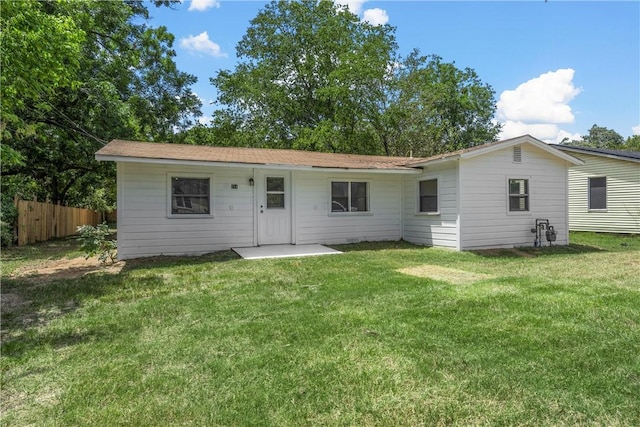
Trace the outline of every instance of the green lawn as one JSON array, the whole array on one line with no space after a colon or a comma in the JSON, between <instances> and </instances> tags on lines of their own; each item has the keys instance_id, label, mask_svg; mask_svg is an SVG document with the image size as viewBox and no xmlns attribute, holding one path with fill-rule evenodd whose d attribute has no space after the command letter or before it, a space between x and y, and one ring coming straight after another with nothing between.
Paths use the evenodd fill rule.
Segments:
<instances>
[{"instance_id":1,"label":"green lawn","mask_svg":"<svg viewBox=\"0 0 640 427\"><path fill-rule=\"evenodd\" d=\"M2 425L203 425L292 425L427 425L575 425L640 426L640 238L575 233L570 247L459 253L401 243L365 244L338 247L345 255L291 259L246 261L226 252L191 258L158 258L128 262L121 272L94 272L75 279L50 280L43 274L10 279L11 272L75 250L70 240L3 252L2 303Z\"/></svg>"}]
</instances>

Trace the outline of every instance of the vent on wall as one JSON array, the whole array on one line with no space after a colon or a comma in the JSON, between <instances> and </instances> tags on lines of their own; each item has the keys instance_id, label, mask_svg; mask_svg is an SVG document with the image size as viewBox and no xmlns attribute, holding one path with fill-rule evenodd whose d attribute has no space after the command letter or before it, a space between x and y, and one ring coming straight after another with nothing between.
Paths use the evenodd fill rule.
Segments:
<instances>
[{"instance_id":1,"label":"vent on wall","mask_svg":"<svg viewBox=\"0 0 640 427\"><path fill-rule=\"evenodd\" d=\"M522 161L522 153L521 146L519 145L513 147L513 162L517 163L521 163Z\"/></svg>"}]
</instances>

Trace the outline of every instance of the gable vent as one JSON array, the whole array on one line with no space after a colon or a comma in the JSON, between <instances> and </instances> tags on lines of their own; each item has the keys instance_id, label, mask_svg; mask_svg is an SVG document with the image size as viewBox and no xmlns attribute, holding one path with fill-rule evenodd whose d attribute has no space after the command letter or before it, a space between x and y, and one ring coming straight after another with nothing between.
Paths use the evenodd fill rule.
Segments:
<instances>
[{"instance_id":1,"label":"gable vent","mask_svg":"<svg viewBox=\"0 0 640 427\"><path fill-rule=\"evenodd\" d=\"M517 163L521 163L522 161L522 153L521 146L519 145L513 147L513 162Z\"/></svg>"}]
</instances>

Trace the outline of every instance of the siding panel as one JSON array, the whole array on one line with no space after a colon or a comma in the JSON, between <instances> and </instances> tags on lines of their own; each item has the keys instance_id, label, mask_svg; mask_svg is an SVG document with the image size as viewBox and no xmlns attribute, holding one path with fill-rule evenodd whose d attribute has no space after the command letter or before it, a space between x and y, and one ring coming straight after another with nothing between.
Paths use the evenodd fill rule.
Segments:
<instances>
[{"instance_id":1,"label":"siding panel","mask_svg":"<svg viewBox=\"0 0 640 427\"><path fill-rule=\"evenodd\" d=\"M535 237L531 231L537 218L548 219L558 234L556 244L568 244L566 201L567 197L567 163L529 144L522 144L522 159L520 163L513 162L512 149L507 148L476 157L460 160L461 194L461 249L472 249L502 247L533 246ZM529 212L508 212L508 178L529 178Z\"/></svg>"},{"instance_id":2,"label":"siding panel","mask_svg":"<svg viewBox=\"0 0 640 427\"><path fill-rule=\"evenodd\" d=\"M119 163L118 168L118 257L123 259L163 254L168 255L199 254L228 249L232 246L253 246L253 188L248 183L253 174L251 169L217 168L180 166L171 168L161 165L129 163ZM167 173L178 175L183 174L213 175L212 196L212 217L200 218L183 217L179 218L169 218L167 214ZM236 184L238 188L232 190L232 184Z\"/></svg>"},{"instance_id":3,"label":"siding panel","mask_svg":"<svg viewBox=\"0 0 640 427\"><path fill-rule=\"evenodd\" d=\"M427 167L422 175L404 177L403 187L404 229L404 239L410 242L423 245L457 248L458 239L457 234L458 209L457 194L458 183L457 178L457 162L451 162L446 164ZM427 215L418 213L418 182L422 180L437 178L439 185L439 215Z\"/></svg>"},{"instance_id":4,"label":"siding panel","mask_svg":"<svg viewBox=\"0 0 640 427\"><path fill-rule=\"evenodd\" d=\"M580 153L571 153L586 163L569 169L569 226L571 230L639 234L640 230L640 167L639 163ZM607 176L607 211L588 211L588 177Z\"/></svg>"},{"instance_id":5,"label":"siding panel","mask_svg":"<svg viewBox=\"0 0 640 427\"><path fill-rule=\"evenodd\" d=\"M293 172L295 216L295 235L297 244L319 243L324 244L338 244L371 241L398 240L402 237L401 222L401 176L393 174L356 174L321 172ZM369 197L370 211L366 213L331 213L330 208L330 184L334 180L369 181Z\"/></svg>"}]
</instances>

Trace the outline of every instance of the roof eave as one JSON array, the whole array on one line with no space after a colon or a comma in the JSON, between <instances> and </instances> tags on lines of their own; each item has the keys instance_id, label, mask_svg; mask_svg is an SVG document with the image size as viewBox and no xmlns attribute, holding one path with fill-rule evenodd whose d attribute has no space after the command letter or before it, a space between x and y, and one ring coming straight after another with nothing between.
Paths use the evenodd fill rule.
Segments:
<instances>
[{"instance_id":1,"label":"roof eave","mask_svg":"<svg viewBox=\"0 0 640 427\"><path fill-rule=\"evenodd\" d=\"M422 171L414 168L352 168L330 167L323 167L296 165L278 164L249 163L231 162L206 161L142 157L120 156L96 154L95 159L99 161L109 161L131 163L138 163L166 165L205 166L211 167L211 166L231 168L244 168L251 169L256 168L277 170L308 171L345 172L366 173L395 174L416 174Z\"/></svg>"},{"instance_id":2,"label":"roof eave","mask_svg":"<svg viewBox=\"0 0 640 427\"><path fill-rule=\"evenodd\" d=\"M529 143L546 152L552 155L560 158L574 165L580 165L585 163L583 161L552 146L529 135L524 135L522 136L503 141L502 143L497 144L471 151L461 154L461 158L471 158L514 146L524 143Z\"/></svg>"},{"instance_id":3,"label":"roof eave","mask_svg":"<svg viewBox=\"0 0 640 427\"><path fill-rule=\"evenodd\" d=\"M574 147L557 145L557 149L561 151L569 151L573 153L580 154L584 154L596 156L609 158L617 160L634 162L636 163L640 163L640 159L636 159L628 157L607 153L601 153L593 151L588 150L584 150Z\"/></svg>"}]
</instances>

